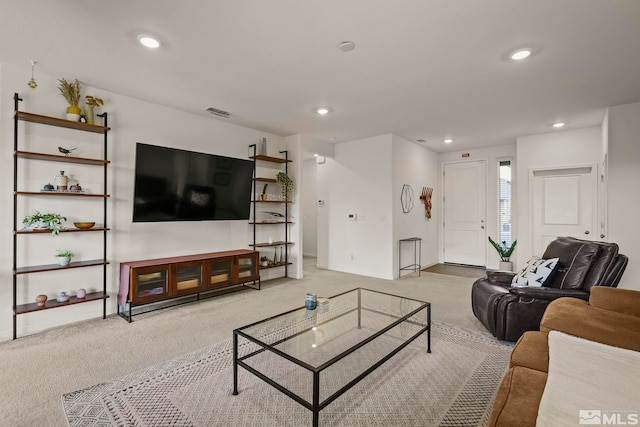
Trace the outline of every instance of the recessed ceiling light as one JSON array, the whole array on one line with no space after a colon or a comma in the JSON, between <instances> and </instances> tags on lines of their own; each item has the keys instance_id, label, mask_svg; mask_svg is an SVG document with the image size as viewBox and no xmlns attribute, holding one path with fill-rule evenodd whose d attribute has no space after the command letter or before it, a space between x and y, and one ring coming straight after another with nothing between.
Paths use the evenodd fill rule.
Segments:
<instances>
[{"instance_id":1,"label":"recessed ceiling light","mask_svg":"<svg viewBox=\"0 0 640 427\"><path fill-rule=\"evenodd\" d=\"M552 125L555 128L561 128L565 126L565 123L563 122L557 122Z\"/></svg>"},{"instance_id":2,"label":"recessed ceiling light","mask_svg":"<svg viewBox=\"0 0 640 427\"><path fill-rule=\"evenodd\" d=\"M449 144L453 142L453 139L449 138L445 139L444 138L444 143L445 143Z\"/></svg>"},{"instance_id":3,"label":"recessed ceiling light","mask_svg":"<svg viewBox=\"0 0 640 427\"><path fill-rule=\"evenodd\" d=\"M151 49L155 49L159 47L160 46L160 42L155 38L151 36L147 35L142 35L138 36L138 41L144 46Z\"/></svg>"},{"instance_id":4,"label":"recessed ceiling light","mask_svg":"<svg viewBox=\"0 0 640 427\"><path fill-rule=\"evenodd\" d=\"M319 107L317 107L313 109L313 112L320 115L325 115L333 111L333 109L329 107L323 106Z\"/></svg>"},{"instance_id":5,"label":"recessed ceiling light","mask_svg":"<svg viewBox=\"0 0 640 427\"><path fill-rule=\"evenodd\" d=\"M528 48L523 48L525 49L519 49L513 52L509 55L510 59L515 60L520 60L524 59L528 57L532 54L532 49Z\"/></svg>"},{"instance_id":6,"label":"recessed ceiling light","mask_svg":"<svg viewBox=\"0 0 640 427\"><path fill-rule=\"evenodd\" d=\"M352 51L355 47L355 43L351 41L343 41L343 42L339 44L338 48L342 51L345 52Z\"/></svg>"}]
</instances>

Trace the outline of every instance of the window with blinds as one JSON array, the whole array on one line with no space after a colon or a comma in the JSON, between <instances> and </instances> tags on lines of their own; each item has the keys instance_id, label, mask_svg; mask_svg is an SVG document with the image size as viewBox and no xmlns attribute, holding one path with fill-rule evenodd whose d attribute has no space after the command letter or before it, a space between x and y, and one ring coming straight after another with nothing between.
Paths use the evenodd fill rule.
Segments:
<instances>
[{"instance_id":1,"label":"window with blinds","mask_svg":"<svg viewBox=\"0 0 640 427\"><path fill-rule=\"evenodd\" d=\"M512 177L512 169L511 160L498 161L498 174L499 178L498 187L498 204L497 208L498 216L498 227L499 241L508 248L511 245L512 241L512 229L511 225L512 209L512 191L511 187Z\"/></svg>"}]
</instances>

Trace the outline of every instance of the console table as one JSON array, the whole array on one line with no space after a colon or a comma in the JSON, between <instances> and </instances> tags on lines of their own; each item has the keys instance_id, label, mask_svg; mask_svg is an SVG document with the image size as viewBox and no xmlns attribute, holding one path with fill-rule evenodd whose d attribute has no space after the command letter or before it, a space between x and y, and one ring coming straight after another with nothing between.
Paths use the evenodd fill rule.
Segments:
<instances>
[{"instance_id":1,"label":"console table","mask_svg":"<svg viewBox=\"0 0 640 427\"><path fill-rule=\"evenodd\" d=\"M133 314L132 309L136 307L192 295L199 299L201 293L218 290L232 286L243 285L253 281L253 289L260 290L260 279L258 263L259 257L259 252L251 250L242 249L227 251L126 262L120 263L120 282L118 296L118 315L131 322Z\"/></svg>"},{"instance_id":2,"label":"console table","mask_svg":"<svg viewBox=\"0 0 640 427\"><path fill-rule=\"evenodd\" d=\"M418 237L410 237L412 238L399 239L399 254L398 252L399 259L399 279L401 276L401 271L406 270L418 271L420 277L421 265L421 246L422 238ZM414 242L414 263L403 267L401 262L402 244L404 242Z\"/></svg>"}]
</instances>

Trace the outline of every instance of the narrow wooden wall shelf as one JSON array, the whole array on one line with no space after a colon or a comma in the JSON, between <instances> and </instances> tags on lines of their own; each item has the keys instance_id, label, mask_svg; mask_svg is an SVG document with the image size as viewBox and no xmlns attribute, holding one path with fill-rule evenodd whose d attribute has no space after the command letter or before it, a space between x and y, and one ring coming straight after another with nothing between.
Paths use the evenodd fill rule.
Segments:
<instances>
[{"instance_id":1,"label":"narrow wooden wall shelf","mask_svg":"<svg viewBox=\"0 0 640 427\"><path fill-rule=\"evenodd\" d=\"M40 307L35 303L24 304L16 306L14 309L14 314L21 314L44 310L55 308L63 306L95 301L102 300L109 298L109 295L105 294L102 292L95 292L91 293L87 293L85 298L79 299L73 295L67 302L59 302L55 299L47 300L44 307Z\"/></svg>"},{"instance_id":2,"label":"narrow wooden wall shelf","mask_svg":"<svg viewBox=\"0 0 640 427\"><path fill-rule=\"evenodd\" d=\"M284 158L274 157L263 155L254 155L256 156L251 156L248 158L252 159L270 162L277 163L289 163L293 161Z\"/></svg>"},{"instance_id":3,"label":"narrow wooden wall shelf","mask_svg":"<svg viewBox=\"0 0 640 427\"><path fill-rule=\"evenodd\" d=\"M17 191L13 193L16 195L29 195L46 196L79 197L86 197L103 198L107 198L111 196L107 194L97 194L74 192L67 192L47 191L37 192L21 191Z\"/></svg>"},{"instance_id":4,"label":"narrow wooden wall shelf","mask_svg":"<svg viewBox=\"0 0 640 427\"><path fill-rule=\"evenodd\" d=\"M105 231L109 231L109 228L99 227L95 227L90 229L79 229L75 228L61 229L60 231L61 233L74 232L88 232ZM41 229L43 230L37 229L39 230L21 230L13 232L16 234L51 234L51 230L47 229Z\"/></svg>"},{"instance_id":5,"label":"narrow wooden wall shelf","mask_svg":"<svg viewBox=\"0 0 640 427\"><path fill-rule=\"evenodd\" d=\"M92 260L73 262L66 266L61 266L58 264L52 264L32 266L28 266L16 268L15 273L17 275L35 273L49 271L58 271L71 269L75 268L79 268L96 266L100 266L109 264L109 262L101 259Z\"/></svg>"},{"instance_id":6,"label":"narrow wooden wall shelf","mask_svg":"<svg viewBox=\"0 0 640 427\"><path fill-rule=\"evenodd\" d=\"M71 121L63 119L35 114L22 111L16 111L15 114L17 119L23 121L37 123L54 126L90 132L97 133L107 133L111 128L103 126Z\"/></svg>"},{"instance_id":7,"label":"narrow wooden wall shelf","mask_svg":"<svg viewBox=\"0 0 640 427\"><path fill-rule=\"evenodd\" d=\"M23 151L17 151L13 154L20 158L40 160L55 161L69 163L92 164L101 166L110 163L110 160L96 159L86 158L70 156L59 155L42 153Z\"/></svg>"}]
</instances>

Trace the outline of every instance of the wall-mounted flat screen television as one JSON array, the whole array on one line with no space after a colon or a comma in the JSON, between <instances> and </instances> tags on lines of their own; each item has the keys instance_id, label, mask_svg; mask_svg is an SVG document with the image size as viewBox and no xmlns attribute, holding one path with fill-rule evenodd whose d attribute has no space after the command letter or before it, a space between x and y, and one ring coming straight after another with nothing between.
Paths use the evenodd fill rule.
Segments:
<instances>
[{"instance_id":1,"label":"wall-mounted flat screen television","mask_svg":"<svg viewBox=\"0 0 640 427\"><path fill-rule=\"evenodd\" d=\"M253 171L253 161L157 146L137 142L136 147L133 222L190 221L217 220L249 220Z\"/></svg>"}]
</instances>

